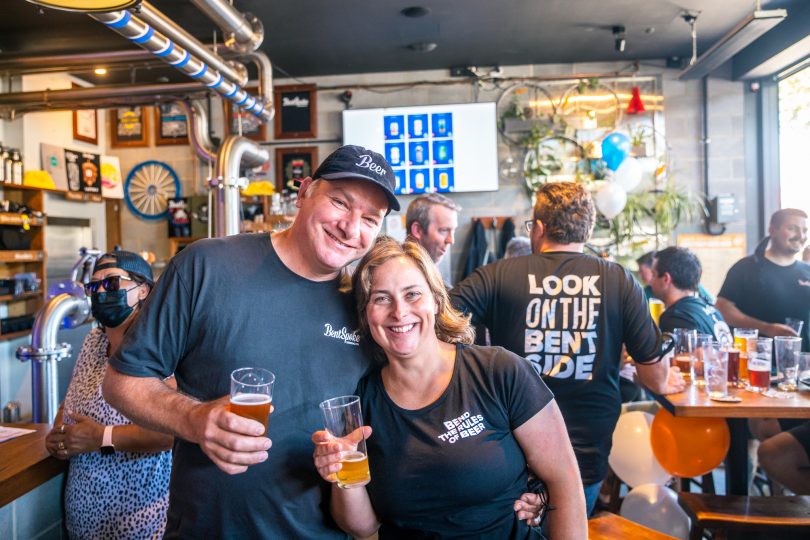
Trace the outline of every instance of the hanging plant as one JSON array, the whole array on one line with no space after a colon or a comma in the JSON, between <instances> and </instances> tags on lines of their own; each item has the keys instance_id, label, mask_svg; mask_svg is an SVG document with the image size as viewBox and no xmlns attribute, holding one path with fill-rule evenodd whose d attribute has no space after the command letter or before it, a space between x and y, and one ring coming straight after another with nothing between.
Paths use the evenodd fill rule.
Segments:
<instances>
[{"instance_id":1,"label":"hanging plant","mask_svg":"<svg viewBox=\"0 0 810 540\"><path fill-rule=\"evenodd\" d=\"M635 240L641 237L653 237L657 250L661 237L667 237L682 223L692 222L705 215L707 211L702 197L698 195L678 189L674 182L670 181L663 188L637 193L628 193L625 208L612 220L600 219L598 227L608 232L613 246L620 252L631 251Z\"/></svg>"}]
</instances>

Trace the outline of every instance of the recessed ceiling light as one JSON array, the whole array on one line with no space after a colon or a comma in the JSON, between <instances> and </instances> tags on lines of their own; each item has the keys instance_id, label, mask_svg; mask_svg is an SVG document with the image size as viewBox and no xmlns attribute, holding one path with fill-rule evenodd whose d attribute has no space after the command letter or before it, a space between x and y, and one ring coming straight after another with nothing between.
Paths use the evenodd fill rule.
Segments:
<instances>
[{"instance_id":1,"label":"recessed ceiling light","mask_svg":"<svg viewBox=\"0 0 810 540\"><path fill-rule=\"evenodd\" d=\"M648 27L644 30L646 34L653 34L655 31L656 30L655 27Z\"/></svg>"},{"instance_id":2,"label":"recessed ceiling light","mask_svg":"<svg viewBox=\"0 0 810 540\"><path fill-rule=\"evenodd\" d=\"M104 75L107 73L107 69L102 67L100 67L94 69L94 73L97 75Z\"/></svg>"},{"instance_id":3,"label":"recessed ceiling light","mask_svg":"<svg viewBox=\"0 0 810 540\"><path fill-rule=\"evenodd\" d=\"M413 7L408 7L401 10L400 13L404 16L412 18L418 18L426 16L430 11L431 9L420 6L411 6Z\"/></svg>"},{"instance_id":4,"label":"recessed ceiling light","mask_svg":"<svg viewBox=\"0 0 810 540\"><path fill-rule=\"evenodd\" d=\"M425 53L430 52L436 49L438 43L432 42L414 42L405 46L410 50L416 52Z\"/></svg>"}]
</instances>

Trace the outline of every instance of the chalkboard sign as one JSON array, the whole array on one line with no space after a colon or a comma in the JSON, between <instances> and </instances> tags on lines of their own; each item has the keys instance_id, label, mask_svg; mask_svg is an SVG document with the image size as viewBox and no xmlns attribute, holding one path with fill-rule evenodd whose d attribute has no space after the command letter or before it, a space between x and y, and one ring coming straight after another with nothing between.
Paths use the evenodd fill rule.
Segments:
<instances>
[{"instance_id":1,"label":"chalkboard sign","mask_svg":"<svg viewBox=\"0 0 810 540\"><path fill-rule=\"evenodd\" d=\"M275 109L274 134L276 139L290 139L315 138L317 131L317 98L315 85L291 85L287 86L279 86L274 89L274 105Z\"/></svg>"}]
</instances>

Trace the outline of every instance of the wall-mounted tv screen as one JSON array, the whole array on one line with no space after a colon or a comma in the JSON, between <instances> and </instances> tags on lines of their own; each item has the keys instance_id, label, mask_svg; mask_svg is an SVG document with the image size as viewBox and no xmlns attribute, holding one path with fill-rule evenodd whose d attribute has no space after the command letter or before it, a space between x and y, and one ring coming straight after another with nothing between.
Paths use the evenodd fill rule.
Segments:
<instances>
[{"instance_id":1,"label":"wall-mounted tv screen","mask_svg":"<svg viewBox=\"0 0 810 540\"><path fill-rule=\"evenodd\" d=\"M343 143L363 146L383 154L392 165L397 179L396 194L415 194L431 192L461 192L494 191L498 189L498 165L495 103L462 104L347 110L343 112Z\"/></svg>"}]
</instances>

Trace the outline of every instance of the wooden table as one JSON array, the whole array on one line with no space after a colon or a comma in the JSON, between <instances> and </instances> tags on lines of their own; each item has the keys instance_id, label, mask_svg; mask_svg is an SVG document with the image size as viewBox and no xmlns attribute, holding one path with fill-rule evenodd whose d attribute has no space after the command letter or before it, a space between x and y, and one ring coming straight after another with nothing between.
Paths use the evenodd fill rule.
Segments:
<instances>
[{"instance_id":1,"label":"wooden table","mask_svg":"<svg viewBox=\"0 0 810 540\"><path fill-rule=\"evenodd\" d=\"M792 393L791 398L783 399L768 397L742 389L730 389L729 394L743 399L738 403L723 403L710 400L704 388L689 386L685 392L663 396L650 392L653 397L666 409L675 416L690 417L706 417L725 418L729 426L731 439L729 451L726 457L726 493L730 495L747 495L748 481L747 418L785 418L810 419L810 389L805 389Z\"/></svg>"},{"instance_id":2,"label":"wooden table","mask_svg":"<svg viewBox=\"0 0 810 540\"><path fill-rule=\"evenodd\" d=\"M617 539L628 540L674 540L674 537L664 534L631 521L614 514L608 513L602 513L588 520L588 538L591 540L613 540Z\"/></svg>"},{"instance_id":3,"label":"wooden table","mask_svg":"<svg viewBox=\"0 0 810 540\"><path fill-rule=\"evenodd\" d=\"M0 443L0 508L61 473L67 470L67 462L56 459L49 455L45 448L44 439L50 429L49 424L9 424L9 427L35 429L35 433L28 434Z\"/></svg>"}]
</instances>

